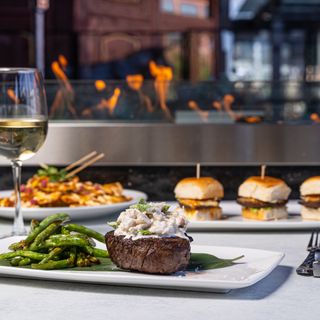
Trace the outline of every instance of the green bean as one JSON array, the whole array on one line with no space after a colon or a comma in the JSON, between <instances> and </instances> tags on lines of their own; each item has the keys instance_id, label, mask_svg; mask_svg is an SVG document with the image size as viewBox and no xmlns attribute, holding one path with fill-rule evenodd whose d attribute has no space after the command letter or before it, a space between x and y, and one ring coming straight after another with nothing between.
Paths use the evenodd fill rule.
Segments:
<instances>
[{"instance_id":1,"label":"green bean","mask_svg":"<svg viewBox=\"0 0 320 320\"><path fill-rule=\"evenodd\" d=\"M46 254L30 251L19 250L17 251L0 254L0 260L4 260L11 259L18 256L32 258L30 259L40 261L43 259L48 255Z\"/></svg>"},{"instance_id":2,"label":"green bean","mask_svg":"<svg viewBox=\"0 0 320 320\"><path fill-rule=\"evenodd\" d=\"M85 267L90 267L92 265L91 261L87 258L85 258Z\"/></svg>"},{"instance_id":3,"label":"green bean","mask_svg":"<svg viewBox=\"0 0 320 320\"><path fill-rule=\"evenodd\" d=\"M62 226L61 229L61 234L66 235L70 235L70 231L65 228L65 226Z\"/></svg>"},{"instance_id":4,"label":"green bean","mask_svg":"<svg viewBox=\"0 0 320 320\"><path fill-rule=\"evenodd\" d=\"M85 254L83 252L79 252L81 253L78 253L76 261L76 265L79 267L84 267L85 265Z\"/></svg>"},{"instance_id":5,"label":"green bean","mask_svg":"<svg viewBox=\"0 0 320 320\"><path fill-rule=\"evenodd\" d=\"M77 234L68 234L70 235L64 234L53 234L55 235L51 235L48 240L54 241L75 240L81 240L88 245L90 245L90 243L89 238L83 235Z\"/></svg>"},{"instance_id":6,"label":"green bean","mask_svg":"<svg viewBox=\"0 0 320 320\"><path fill-rule=\"evenodd\" d=\"M90 266L93 264L99 264L101 263L99 259L95 257L90 255L86 255L86 254L82 252L80 253L79 253L77 261L77 266L81 267L85 267Z\"/></svg>"},{"instance_id":7,"label":"green bean","mask_svg":"<svg viewBox=\"0 0 320 320\"><path fill-rule=\"evenodd\" d=\"M27 258L23 258L19 263L19 266L23 266L30 265L32 261L31 259L26 257Z\"/></svg>"},{"instance_id":8,"label":"green bean","mask_svg":"<svg viewBox=\"0 0 320 320\"><path fill-rule=\"evenodd\" d=\"M84 247L88 245L88 243L83 239L81 238L71 237L72 236L64 238L56 239L51 239L51 237L45 241L43 246L46 248L55 247L61 247L65 246L68 247L73 246Z\"/></svg>"},{"instance_id":9,"label":"green bean","mask_svg":"<svg viewBox=\"0 0 320 320\"><path fill-rule=\"evenodd\" d=\"M39 248L43 241L49 237L51 235L60 227L61 223L61 221L56 221L52 223L41 232L39 233L31 244L29 248L31 251L35 251Z\"/></svg>"},{"instance_id":10,"label":"green bean","mask_svg":"<svg viewBox=\"0 0 320 320\"><path fill-rule=\"evenodd\" d=\"M25 259L24 258L20 256L15 256L17 257L13 257L10 261L10 264L13 266L18 266L21 260Z\"/></svg>"},{"instance_id":11,"label":"green bean","mask_svg":"<svg viewBox=\"0 0 320 320\"><path fill-rule=\"evenodd\" d=\"M72 264L75 264L77 256L77 247L71 247L70 250L70 261L72 261Z\"/></svg>"},{"instance_id":12,"label":"green bean","mask_svg":"<svg viewBox=\"0 0 320 320\"><path fill-rule=\"evenodd\" d=\"M92 248L91 255L95 257L108 258L109 256L109 254L107 250L96 248Z\"/></svg>"},{"instance_id":13,"label":"green bean","mask_svg":"<svg viewBox=\"0 0 320 320\"><path fill-rule=\"evenodd\" d=\"M65 229L87 235L89 237L91 237L95 239L100 242L105 243L105 236L100 233L95 231L95 230L76 224L69 224L65 226Z\"/></svg>"},{"instance_id":14,"label":"green bean","mask_svg":"<svg viewBox=\"0 0 320 320\"><path fill-rule=\"evenodd\" d=\"M39 262L39 264L44 264L48 262L50 260L51 260L62 252L65 249L62 247L57 247L55 248L54 248L50 251L46 257Z\"/></svg>"},{"instance_id":15,"label":"green bean","mask_svg":"<svg viewBox=\"0 0 320 320\"><path fill-rule=\"evenodd\" d=\"M27 248L27 244L26 244L25 240L20 240L22 241L15 243L11 243L13 244L9 245L9 249L15 251L19 250L23 250Z\"/></svg>"},{"instance_id":16,"label":"green bean","mask_svg":"<svg viewBox=\"0 0 320 320\"><path fill-rule=\"evenodd\" d=\"M37 236L40 233L51 224L56 221L59 221L64 222L70 219L68 215L64 213L60 213L56 214L49 216L40 222L40 223L35 229L31 231L25 240L26 244L29 245L30 245Z\"/></svg>"},{"instance_id":17,"label":"green bean","mask_svg":"<svg viewBox=\"0 0 320 320\"><path fill-rule=\"evenodd\" d=\"M99 259L93 256L89 256L88 259L91 263L98 264L102 263L101 262Z\"/></svg>"},{"instance_id":18,"label":"green bean","mask_svg":"<svg viewBox=\"0 0 320 320\"><path fill-rule=\"evenodd\" d=\"M34 269L46 270L59 269L73 267L74 265L70 259L66 259L62 260L54 261L53 260L46 262L48 263L40 264L31 264L31 268Z\"/></svg>"},{"instance_id":19,"label":"green bean","mask_svg":"<svg viewBox=\"0 0 320 320\"><path fill-rule=\"evenodd\" d=\"M84 239L84 240L88 242L88 246L89 245L93 247L97 246L96 245L96 243L91 237L90 239L87 235L79 233L72 233L74 234L69 234L69 235Z\"/></svg>"},{"instance_id":20,"label":"green bean","mask_svg":"<svg viewBox=\"0 0 320 320\"><path fill-rule=\"evenodd\" d=\"M30 225L30 229L31 231L35 229L39 224L40 222L38 220L32 219Z\"/></svg>"}]
</instances>

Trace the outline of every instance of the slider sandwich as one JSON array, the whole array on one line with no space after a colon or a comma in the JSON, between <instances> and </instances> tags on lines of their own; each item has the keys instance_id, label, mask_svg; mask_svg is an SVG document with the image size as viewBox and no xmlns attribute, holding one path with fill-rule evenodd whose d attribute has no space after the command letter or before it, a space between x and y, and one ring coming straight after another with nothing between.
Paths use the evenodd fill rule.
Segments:
<instances>
[{"instance_id":1,"label":"slider sandwich","mask_svg":"<svg viewBox=\"0 0 320 320\"><path fill-rule=\"evenodd\" d=\"M320 176L315 176L308 179L304 181L300 187L301 200L299 204L302 204L301 214L303 219L308 220L320 220Z\"/></svg>"},{"instance_id":2,"label":"slider sandwich","mask_svg":"<svg viewBox=\"0 0 320 320\"><path fill-rule=\"evenodd\" d=\"M287 211L286 204L291 190L283 180L277 178L265 176L266 177L253 176L244 181L240 186L238 192L238 197L237 201L242 207L242 216L247 219L262 220L275 220L285 218L287 218Z\"/></svg>"},{"instance_id":3,"label":"slider sandwich","mask_svg":"<svg viewBox=\"0 0 320 320\"><path fill-rule=\"evenodd\" d=\"M224 194L223 187L220 182L210 177L201 177L199 178L186 178L181 180L176 186L174 192L175 192L175 196L180 205L184 210L186 217L190 220L197 220L201 221L206 220L217 220L222 218L222 210L219 203Z\"/></svg>"}]
</instances>

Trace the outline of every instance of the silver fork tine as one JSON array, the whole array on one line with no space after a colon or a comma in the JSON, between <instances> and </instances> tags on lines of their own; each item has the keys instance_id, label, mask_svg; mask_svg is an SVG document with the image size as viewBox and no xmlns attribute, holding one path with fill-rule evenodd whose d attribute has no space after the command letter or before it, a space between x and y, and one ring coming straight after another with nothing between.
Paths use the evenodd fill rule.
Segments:
<instances>
[{"instance_id":1,"label":"silver fork tine","mask_svg":"<svg viewBox=\"0 0 320 320\"><path fill-rule=\"evenodd\" d=\"M317 229L316 234L315 246L313 247L319 248L320 246L320 244L318 240L319 236L319 229Z\"/></svg>"},{"instance_id":2,"label":"silver fork tine","mask_svg":"<svg viewBox=\"0 0 320 320\"><path fill-rule=\"evenodd\" d=\"M307 248L308 252L313 246L313 240L315 232L315 230L312 230L312 233L308 244Z\"/></svg>"}]
</instances>

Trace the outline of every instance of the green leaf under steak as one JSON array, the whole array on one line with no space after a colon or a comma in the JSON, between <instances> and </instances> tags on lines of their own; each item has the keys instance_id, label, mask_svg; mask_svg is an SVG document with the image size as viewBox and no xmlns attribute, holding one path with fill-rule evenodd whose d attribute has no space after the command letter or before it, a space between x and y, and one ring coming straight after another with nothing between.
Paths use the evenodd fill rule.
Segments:
<instances>
[{"instance_id":1,"label":"green leaf under steak","mask_svg":"<svg viewBox=\"0 0 320 320\"><path fill-rule=\"evenodd\" d=\"M234 262L244 257L244 255L231 259L222 259L210 254L204 253L191 253L191 255L189 263L187 269L187 271L197 271L213 269L222 268L226 267L231 266L235 263Z\"/></svg>"}]
</instances>

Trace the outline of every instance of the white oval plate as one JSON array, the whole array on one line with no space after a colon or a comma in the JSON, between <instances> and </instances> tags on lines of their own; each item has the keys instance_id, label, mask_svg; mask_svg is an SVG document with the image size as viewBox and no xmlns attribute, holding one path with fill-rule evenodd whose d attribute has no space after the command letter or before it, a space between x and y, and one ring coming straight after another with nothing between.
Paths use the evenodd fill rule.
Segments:
<instances>
[{"instance_id":1,"label":"white oval plate","mask_svg":"<svg viewBox=\"0 0 320 320\"><path fill-rule=\"evenodd\" d=\"M72 269L54 270L41 270L21 268L6 266L0 266L0 275L9 277L28 278L56 281L64 281L114 285L127 286L161 288L179 290L204 291L213 292L228 292L229 290L242 288L250 286L261 280L271 273L281 261L284 257L284 253L263 250L244 248L229 247L201 246L191 245L191 251L194 253L208 253L216 256L220 258L230 259L241 255L245 255L239 262L230 267L196 272L187 272L184 276L180 273L171 275L153 275L131 272L89 271L72 271ZM16 242L25 237L11 237L9 238L0 239L0 253L7 252L9 244ZM97 247L104 248L102 244L97 243Z\"/></svg>"},{"instance_id":2,"label":"white oval plate","mask_svg":"<svg viewBox=\"0 0 320 320\"><path fill-rule=\"evenodd\" d=\"M43 219L48 216L55 213L59 212L63 212L69 214L70 218L74 220L87 219L102 217L110 215L118 212L136 203L141 199L147 199L147 195L144 193L136 190L132 190L124 189L123 193L125 196L132 197L131 201L107 205L93 206L65 207L39 208L22 208L24 218L25 220L38 219ZM14 214L14 208L4 207L0 207L0 217L7 218L13 218ZM12 194L12 190L0 191L0 197L7 197Z\"/></svg>"}]
</instances>

